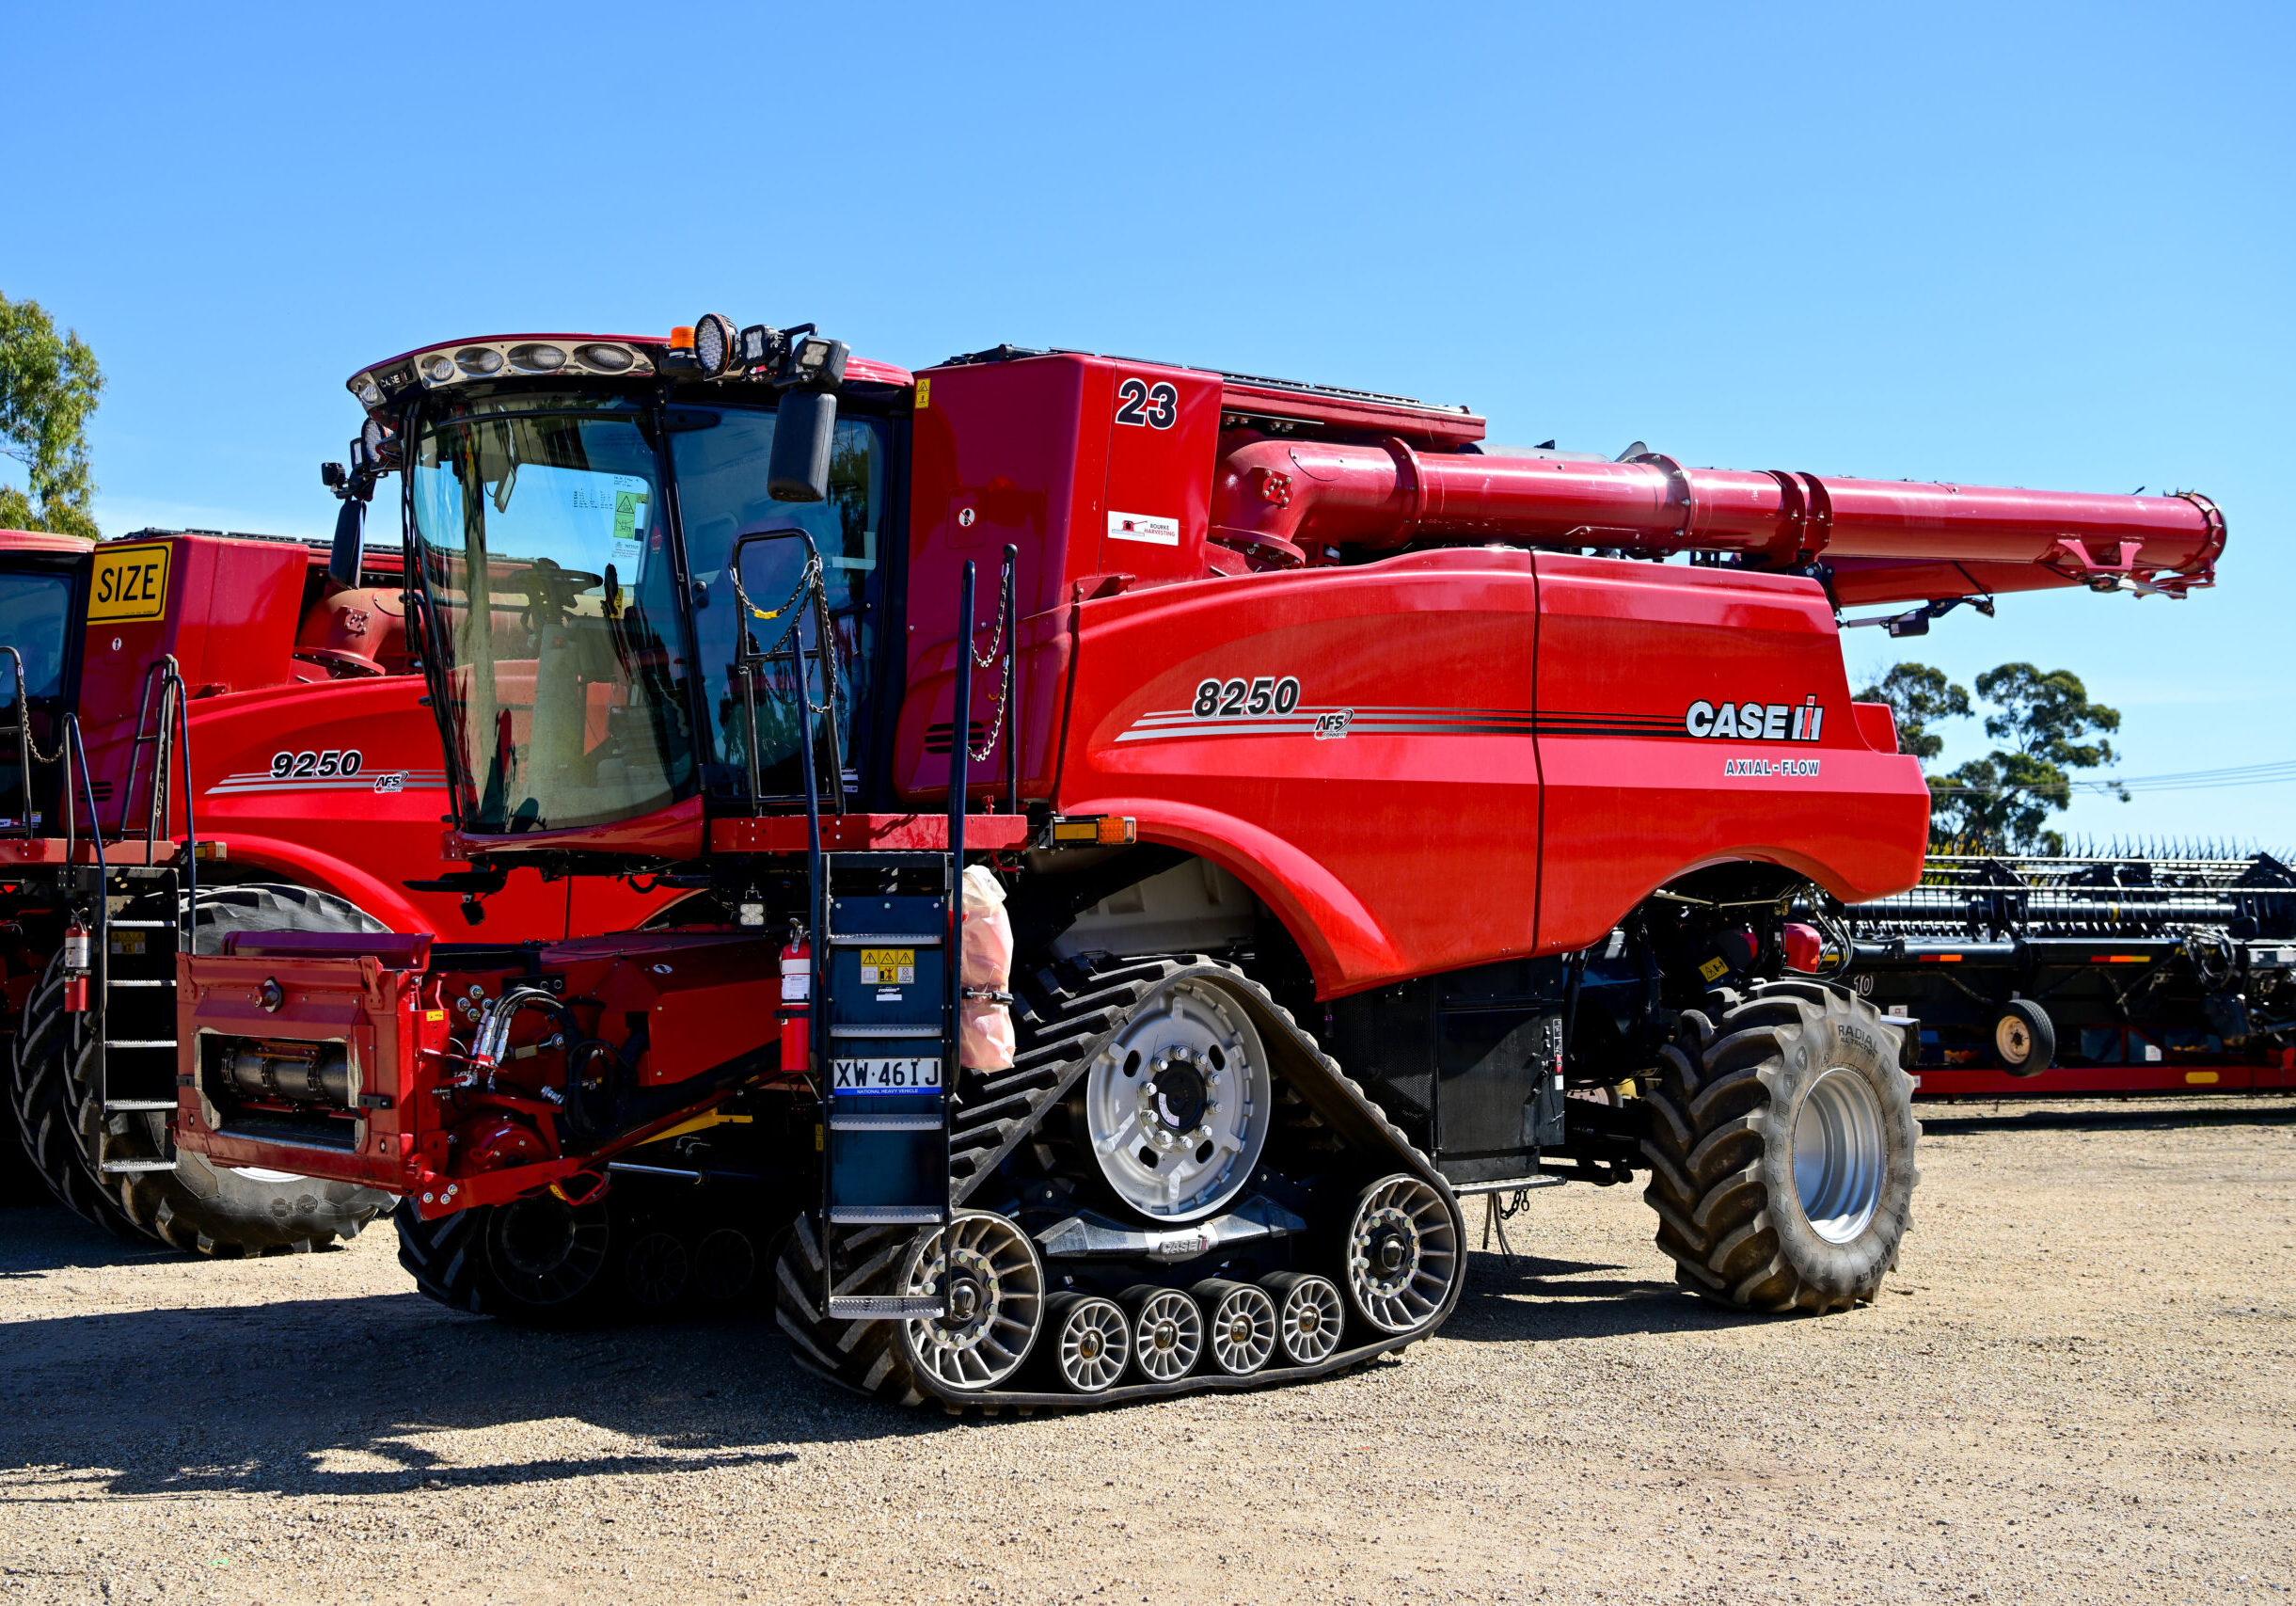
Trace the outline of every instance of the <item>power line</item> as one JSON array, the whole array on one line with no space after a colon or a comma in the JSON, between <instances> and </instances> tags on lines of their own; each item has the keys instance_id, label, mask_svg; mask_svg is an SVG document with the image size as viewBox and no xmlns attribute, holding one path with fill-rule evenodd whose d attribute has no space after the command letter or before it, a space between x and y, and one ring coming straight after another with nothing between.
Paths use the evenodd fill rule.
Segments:
<instances>
[{"instance_id":1,"label":"power line","mask_svg":"<svg viewBox=\"0 0 2296 1606\"><path fill-rule=\"evenodd\" d=\"M1951 783L1932 783L1931 790L1938 795L1997 796L2025 792L2082 791L2114 793L2123 790L2151 792L2208 789L2296 782L2296 759L2224 769L2093 780L2072 780L2033 785L2016 785L1991 787Z\"/></svg>"}]
</instances>

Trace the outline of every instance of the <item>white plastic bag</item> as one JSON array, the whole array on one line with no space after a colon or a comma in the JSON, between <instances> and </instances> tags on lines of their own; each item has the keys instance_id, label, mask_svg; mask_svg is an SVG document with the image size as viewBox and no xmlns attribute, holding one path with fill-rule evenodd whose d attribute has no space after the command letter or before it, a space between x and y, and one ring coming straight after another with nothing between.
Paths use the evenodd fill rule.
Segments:
<instances>
[{"instance_id":1,"label":"white plastic bag","mask_svg":"<svg viewBox=\"0 0 2296 1606\"><path fill-rule=\"evenodd\" d=\"M1003 888L989 867L976 866L967 868L962 878L963 908L960 950L960 979L967 995L960 1002L959 1059L964 1067L987 1071L1011 1068L1016 1039L1007 1002L1014 941Z\"/></svg>"}]
</instances>

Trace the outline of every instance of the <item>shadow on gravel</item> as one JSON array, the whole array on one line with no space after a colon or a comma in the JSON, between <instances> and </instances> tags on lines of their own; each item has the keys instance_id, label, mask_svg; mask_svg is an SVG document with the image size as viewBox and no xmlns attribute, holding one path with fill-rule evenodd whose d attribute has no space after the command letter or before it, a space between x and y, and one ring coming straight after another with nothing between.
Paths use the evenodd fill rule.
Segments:
<instances>
[{"instance_id":1,"label":"shadow on gravel","mask_svg":"<svg viewBox=\"0 0 2296 1606\"><path fill-rule=\"evenodd\" d=\"M0 1281L74 1266L107 1267L191 1259L181 1252L148 1242L130 1242L87 1222L52 1201L47 1205L0 1212Z\"/></svg>"},{"instance_id":2,"label":"shadow on gravel","mask_svg":"<svg viewBox=\"0 0 2296 1606\"><path fill-rule=\"evenodd\" d=\"M1716 1330L1776 1320L1771 1316L1721 1310L1702 1303L1670 1280L1589 1276L1628 1269L1616 1264L1559 1261L1520 1252L1511 1261L1496 1250L1470 1254L1467 1286L1455 1314L1442 1329L1442 1337L1475 1342L1509 1342Z\"/></svg>"},{"instance_id":3,"label":"shadow on gravel","mask_svg":"<svg viewBox=\"0 0 2296 1606\"><path fill-rule=\"evenodd\" d=\"M2021 1130L2083 1130L2168 1131L2220 1126L2296 1125L2296 1099L2278 1105L2225 1108L2183 1104L2173 1094L2155 1101L2115 1102L2108 1105L2022 1109L2004 1112L1982 1103L1917 1104L1914 1110L1925 1135L1955 1135ZM1957 1112L1950 1115L1932 1113L1942 1108Z\"/></svg>"},{"instance_id":4,"label":"shadow on gravel","mask_svg":"<svg viewBox=\"0 0 2296 1606\"><path fill-rule=\"evenodd\" d=\"M797 1368L768 1313L561 1333L528 1331L451 1312L414 1293L11 1319L0 1296L0 1471L16 1473L16 1502L217 1491L371 1494L440 1487L525 1485L634 1472L661 1473L791 1463L809 1446L938 1432L959 1425L942 1414L901 1411L840 1394ZM553 1424L528 1436L564 1453L507 1465L448 1464L423 1443L434 1435L528 1423ZM63 1264L92 1266L101 1234ZM19 1264L12 1237L0 1264Z\"/></svg>"}]
</instances>

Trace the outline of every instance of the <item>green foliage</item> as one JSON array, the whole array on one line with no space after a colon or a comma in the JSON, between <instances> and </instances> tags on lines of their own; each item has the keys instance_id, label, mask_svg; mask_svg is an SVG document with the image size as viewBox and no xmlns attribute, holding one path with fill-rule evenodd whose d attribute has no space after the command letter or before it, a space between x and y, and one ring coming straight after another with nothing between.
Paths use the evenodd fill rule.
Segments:
<instances>
[{"instance_id":1,"label":"green foliage","mask_svg":"<svg viewBox=\"0 0 2296 1606\"><path fill-rule=\"evenodd\" d=\"M26 485L22 488L0 486L0 527L53 532L97 539L100 535L88 506L94 490L85 434L87 420L97 406L103 381L91 349L71 330L59 337L48 313L34 301L11 302L0 294L0 453L23 465Z\"/></svg>"},{"instance_id":2,"label":"green foliage","mask_svg":"<svg viewBox=\"0 0 2296 1606\"><path fill-rule=\"evenodd\" d=\"M1930 721L1969 715L1971 710L1968 690L1951 682L1942 671L1916 663L1901 663L1893 666L1880 681L1855 693L1858 701L1887 703L1894 714L1899 752L1925 760L1938 756L1942 750L1943 739L1925 729Z\"/></svg>"},{"instance_id":3,"label":"green foliage","mask_svg":"<svg viewBox=\"0 0 2296 1606\"><path fill-rule=\"evenodd\" d=\"M1986 755L1927 779L1933 794L1931 846L1965 852L2062 853L2063 836L2047 826L2051 816L2069 805L2073 771L2109 766L2118 758L2109 740L2086 739L2119 730L2120 712L2090 700L2082 680L2068 670L2043 673L2031 663L2006 663L1976 677L1976 700L1989 706L1984 730L1997 745ZM1901 662L1876 684L1858 692L1860 700L1888 702L1898 716L1901 751L1930 760L1942 752L1942 739L1925 729L1926 722L1972 712L1971 694L1933 667ZM2127 790L2112 787L2109 793L2128 802Z\"/></svg>"}]
</instances>

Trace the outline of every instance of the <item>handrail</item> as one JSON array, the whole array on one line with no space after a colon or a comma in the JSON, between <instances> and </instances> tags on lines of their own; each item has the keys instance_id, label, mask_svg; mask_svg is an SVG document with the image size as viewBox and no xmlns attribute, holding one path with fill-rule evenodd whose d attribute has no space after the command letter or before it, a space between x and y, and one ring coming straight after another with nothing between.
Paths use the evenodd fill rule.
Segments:
<instances>
[{"instance_id":1,"label":"handrail","mask_svg":"<svg viewBox=\"0 0 2296 1606\"><path fill-rule=\"evenodd\" d=\"M746 531L736 537L728 556L728 573L738 612L735 666L741 677L747 735L746 753L752 815L761 814L763 787L755 689L760 669L786 654L793 666L810 819L816 813L818 789L814 768L815 719L825 716L833 811L840 818L847 812L842 745L842 688L837 665L834 624L827 596L825 566L809 533L798 526ZM807 558L795 587L781 606L768 614L753 608L741 577L741 557L747 547L793 538L802 543ZM801 628L807 612L813 615L815 640L812 656L821 665L823 701L813 702ZM776 619L787 615L788 622L770 648L759 649L752 627L752 618Z\"/></svg>"}]
</instances>

